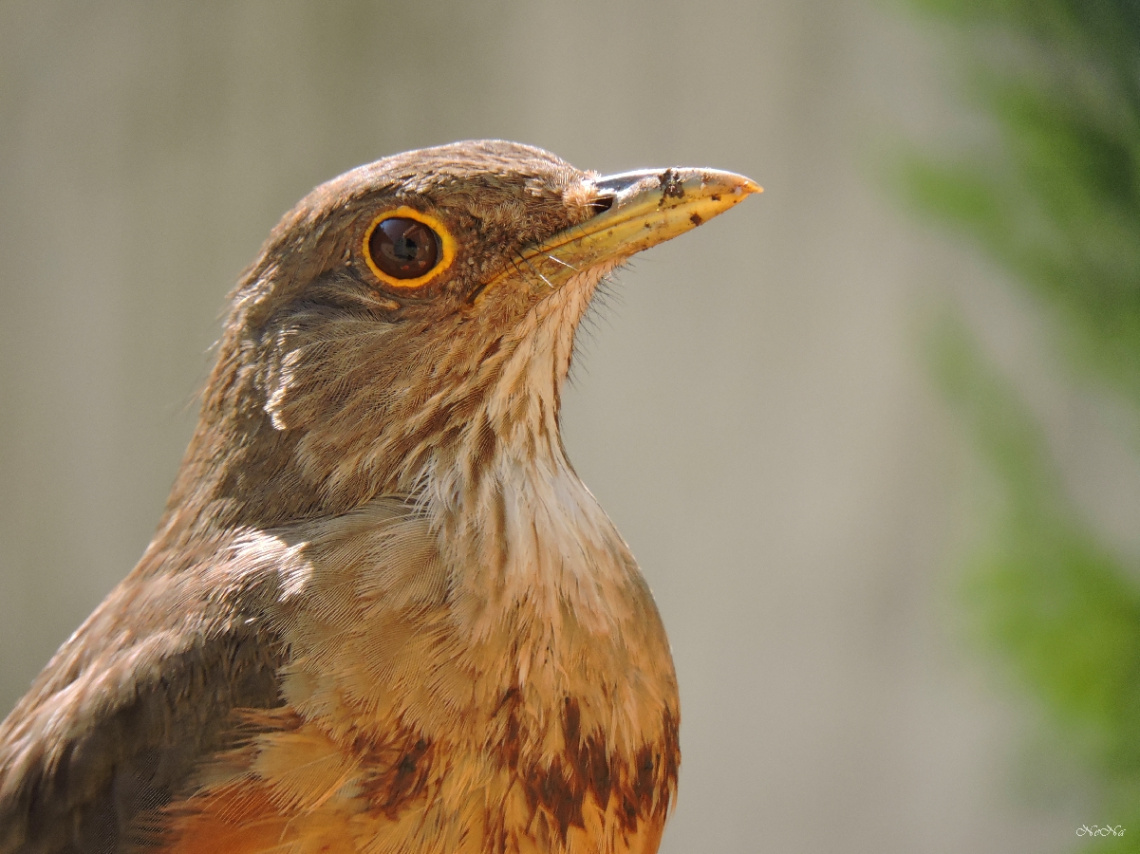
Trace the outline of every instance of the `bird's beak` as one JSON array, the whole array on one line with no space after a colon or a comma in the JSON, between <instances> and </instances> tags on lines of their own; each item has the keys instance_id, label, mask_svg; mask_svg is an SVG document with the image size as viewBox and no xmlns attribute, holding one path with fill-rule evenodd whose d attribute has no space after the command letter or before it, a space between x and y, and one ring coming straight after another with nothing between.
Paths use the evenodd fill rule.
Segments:
<instances>
[{"instance_id":1,"label":"bird's beak","mask_svg":"<svg viewBox=\"0 0 1140 854\"><path fill-rule=\"evenodd\" d=\"M594 179L598 195L591 204L599 211L595 216L524 249L517 265L497 278L502 279L513 274L533 275L552 288L558 288L579 273L607 263L611 266L638 252L682 234L734 206L751 194L761 192L762 188L747 177L724 171L690 168L669 168L625 173Z\"/></svg>"}]
</instances>

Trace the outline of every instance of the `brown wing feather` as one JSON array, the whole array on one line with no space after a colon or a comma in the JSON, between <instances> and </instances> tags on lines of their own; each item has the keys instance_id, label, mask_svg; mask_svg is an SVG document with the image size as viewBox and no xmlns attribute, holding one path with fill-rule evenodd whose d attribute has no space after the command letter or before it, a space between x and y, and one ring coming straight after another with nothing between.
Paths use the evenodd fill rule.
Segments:
<instances>
[{"instance_id":1,"label":"brown wing feather","mask_svg":"<svg viewBox=\"0 0 1140 854\"><path fill-rule=\"evenodd\" d=\"M63 646L0 728L0 854L68 854L138 850L141 819L181 793L200 758L233 746L244 733L235 709L275 707L281 703L277 673L283 653L275 634L257 618L266 596L273 596L271 577L243 577L223 561L204 569L199 565L165 566L163 554L148 556Z\"/></svg>"}]
</instances>

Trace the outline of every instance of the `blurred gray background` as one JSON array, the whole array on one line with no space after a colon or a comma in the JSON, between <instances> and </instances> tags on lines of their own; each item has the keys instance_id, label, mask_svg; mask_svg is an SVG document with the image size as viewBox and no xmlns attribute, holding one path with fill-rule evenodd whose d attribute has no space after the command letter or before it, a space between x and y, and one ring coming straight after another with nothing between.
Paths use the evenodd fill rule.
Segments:
<instances>
[{"instance_id":1,"label":"blurred gray background","mask_svg":"<svg viewBox=\"0 0 1140 854\"><path fill-rule=\"evenodd\" d=\"M970 252L913 223L882 188L877 163L899 138L935 141L976 130L948 87L936 40L902 10L864 0L497 2L72 2L4 0L0 6L0 715L8 710L55 649L142 554L189 435L227 292L281 213L315 184L380 155L464 138L502 137L539 145L599 172L678 165L719 167L752 175L767 191L726 217L636 259L585 330L564 412L566 440L577 468L632 545L655 592L674 646L684 702L682 788L664 852L1053 852L1072 848L1075 827L1103 818L1081 814L1067 770L1030 765L1024 710L961 637L953 592L974 504L976 462L931 381L921 351L929 320L945 302L964 306L1004 362L1033 377L1040 325L1026 305L991 285L996 274ZM1066 460L1076 461L1078 495L1129 543L1137 498L1114 487L1116 428L1089 415L1081 389L1031 381Z\"/></svg>"}]
</instances>

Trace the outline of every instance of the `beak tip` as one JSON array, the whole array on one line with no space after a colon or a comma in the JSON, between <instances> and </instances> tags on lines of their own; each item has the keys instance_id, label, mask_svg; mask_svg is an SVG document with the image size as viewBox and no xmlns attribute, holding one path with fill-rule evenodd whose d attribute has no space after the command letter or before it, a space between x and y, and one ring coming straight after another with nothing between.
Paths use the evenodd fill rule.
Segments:
<instances>
[{"instance_id":1,"label":"beak tip","mask_svg":"<svg viewBox=\"0 0 1140 854\"><path fill-rule=\"evenodd\" d=\"M747 177L741 176L741 182L739 186L735 188L735 192L741 195L759 194L763 192L763 187Z\"/></svg>"}]
</instances>

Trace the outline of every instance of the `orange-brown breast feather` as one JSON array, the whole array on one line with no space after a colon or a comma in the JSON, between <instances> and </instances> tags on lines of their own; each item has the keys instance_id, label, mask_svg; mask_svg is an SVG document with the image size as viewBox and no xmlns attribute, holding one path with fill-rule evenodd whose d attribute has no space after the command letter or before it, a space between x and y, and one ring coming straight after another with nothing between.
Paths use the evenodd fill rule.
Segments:
<instances>
[{"instance_id":1,"label":"orange-brown breast feather","mask_svg":"<svg viewBox=\"0 0 1140 854\"><path fill-rule=\"evenodd\" d=\"M676 777L677 735L673 709L636 730L636 743L617 743L600 716L628 672L597 658L612 655L583 637L580 649L564 651L581 667L559 693L548 695L518 680L518 659L540 654L518 633L472 645L454 622L444 564L433 542L427 520L403 503L383 501L341 518L304 526L283 537L248 541L249 558L283 566L282 596L273 608L273 621L292 652L281 681L286 706L250 717L257 732L248 743L203 765L198 791L165 809L165 851L301 852L330 850L482 853L502 849L524 852L652 852L658 842ZM657 631L655 617L636 609L625 629L632 635ZM630 696L630 709L646 705Z\"/></svg>"}]
</instances>

